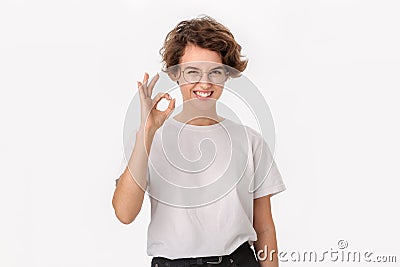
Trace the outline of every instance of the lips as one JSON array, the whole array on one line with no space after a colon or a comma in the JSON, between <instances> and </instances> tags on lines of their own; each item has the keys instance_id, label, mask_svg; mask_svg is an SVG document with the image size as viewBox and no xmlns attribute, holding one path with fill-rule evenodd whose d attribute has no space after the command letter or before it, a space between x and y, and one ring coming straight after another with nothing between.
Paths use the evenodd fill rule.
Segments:
<instances>
[{"instance_id":1,"label":"lips","mask_svg":"<svg viewBox=\"0 0 400 267\"><path fill-rule=\"evenodd\" d=\"M193 92L196 97L200 99L206 99L211 97L213 93L213 91L205 90L194 90Z\"/></svg>"}]
</instances>

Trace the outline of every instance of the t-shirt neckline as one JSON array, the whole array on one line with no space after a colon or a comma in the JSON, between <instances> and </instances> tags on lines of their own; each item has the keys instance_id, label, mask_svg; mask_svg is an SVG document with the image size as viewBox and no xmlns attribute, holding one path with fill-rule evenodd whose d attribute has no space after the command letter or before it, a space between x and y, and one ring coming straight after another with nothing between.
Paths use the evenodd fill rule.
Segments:
<instances>
[{"instance_id":1,"label":"t-shirt neckline","mask_svg":"<svg viewBox=\"0 0 400 267\"><path fill-rule=\"evenodd\" d=\"M180 127L183 127L187 129L203 131L204 130L209 130L218 129L227 125L225 124L228 123L229 119L225 118L221 121L211 125L202 126L189 124L185 123L182 122L177 120L173 117L172 116L169 120L171 123Z\"/></svg>"}]
</instances>

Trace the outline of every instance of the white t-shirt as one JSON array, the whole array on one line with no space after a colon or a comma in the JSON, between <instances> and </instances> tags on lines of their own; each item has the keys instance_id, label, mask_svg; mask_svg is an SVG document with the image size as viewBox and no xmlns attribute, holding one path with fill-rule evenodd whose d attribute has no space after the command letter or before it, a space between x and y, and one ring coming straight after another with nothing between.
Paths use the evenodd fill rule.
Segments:
<instances>
[{"instance_id":1,"label":"white t-shirt","mask_svg":"<svg viewBox=\"0 0 400 267\"><path fill-rule=\"evenodd\" d=\"M285 185L278 170L268 145L262 135L250 127L241 125L227 118L219 123L207 126L199 126L182 123L170 117L156 133L151 147L148 168L148 184L147 191L151 204L151 218L147 235L147 254L154 257L159 256L172 259L230 254L246 240L252 245L258 238L253 226L253 200L269 194L273 195L286 190ZM132 152L135 134L132 134L132 143L127 146L125 153L128 157ZM125 159L120 171L122 173L126 165Z\"/></svg>"}]
</instances>

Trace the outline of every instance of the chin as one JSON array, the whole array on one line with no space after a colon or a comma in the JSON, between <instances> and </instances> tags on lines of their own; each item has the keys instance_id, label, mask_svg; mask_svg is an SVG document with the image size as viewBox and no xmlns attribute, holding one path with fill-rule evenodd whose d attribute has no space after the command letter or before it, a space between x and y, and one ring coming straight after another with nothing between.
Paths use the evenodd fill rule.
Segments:
<instances>
[{"instance_id":1,"label":"chin","mask_svg":"<svg viewBox=\"0 0 400 267\"><path fill-rule=\"evenodd\" d=\"M217 101L218 100L214 98L210 98L203 100L204 99L199 99L195 97L192 98L184 100L184 103L186 103L186 105L190 105L190 106L194 107L195 110L200 110L205 111L209 110L214 109Z\"/></svg>"}]
</instances>

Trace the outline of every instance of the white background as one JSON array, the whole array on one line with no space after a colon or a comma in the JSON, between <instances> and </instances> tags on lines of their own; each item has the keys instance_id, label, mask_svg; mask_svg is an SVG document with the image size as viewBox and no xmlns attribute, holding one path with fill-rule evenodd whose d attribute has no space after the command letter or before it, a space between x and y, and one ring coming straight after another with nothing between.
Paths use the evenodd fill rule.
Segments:
<instances>
[{"instance_id":1,"label":"white background","mask_svg":"<svg viewBox=\"0 0 400 267\"><path fill-rule=\"evenodd\" d=\"M324 250L337 249L338 239L348 240L350 251L370 251L377 255L397 255L399 261L400 218L394 204L398 203L400 131L398 122L400 79L399 2L395 1L308 0L254 2L244 1L77 1L3 1L0 5L0 110L1 117L0 167L0 266L149 266L150 258L146 254L146 233L149 220L149 201L147 197L141 212L133 224L125 225L116 220L111 204L114 182L121 163L123 123L128 106L136 90L136 81L142 79L144 71L154 74L161 68L159 50L166 34L180 21L205 13L226 25L234 34L250 61L245 73L262 91L273 113L276 129L276 162L289 189L272 198L279 248L282 252L313 250L322 254ZM288 262L280 266L307 266L311 264ZM345 263L335 262L331 266L341 266Z\"/></svg>"}]
</instances>

